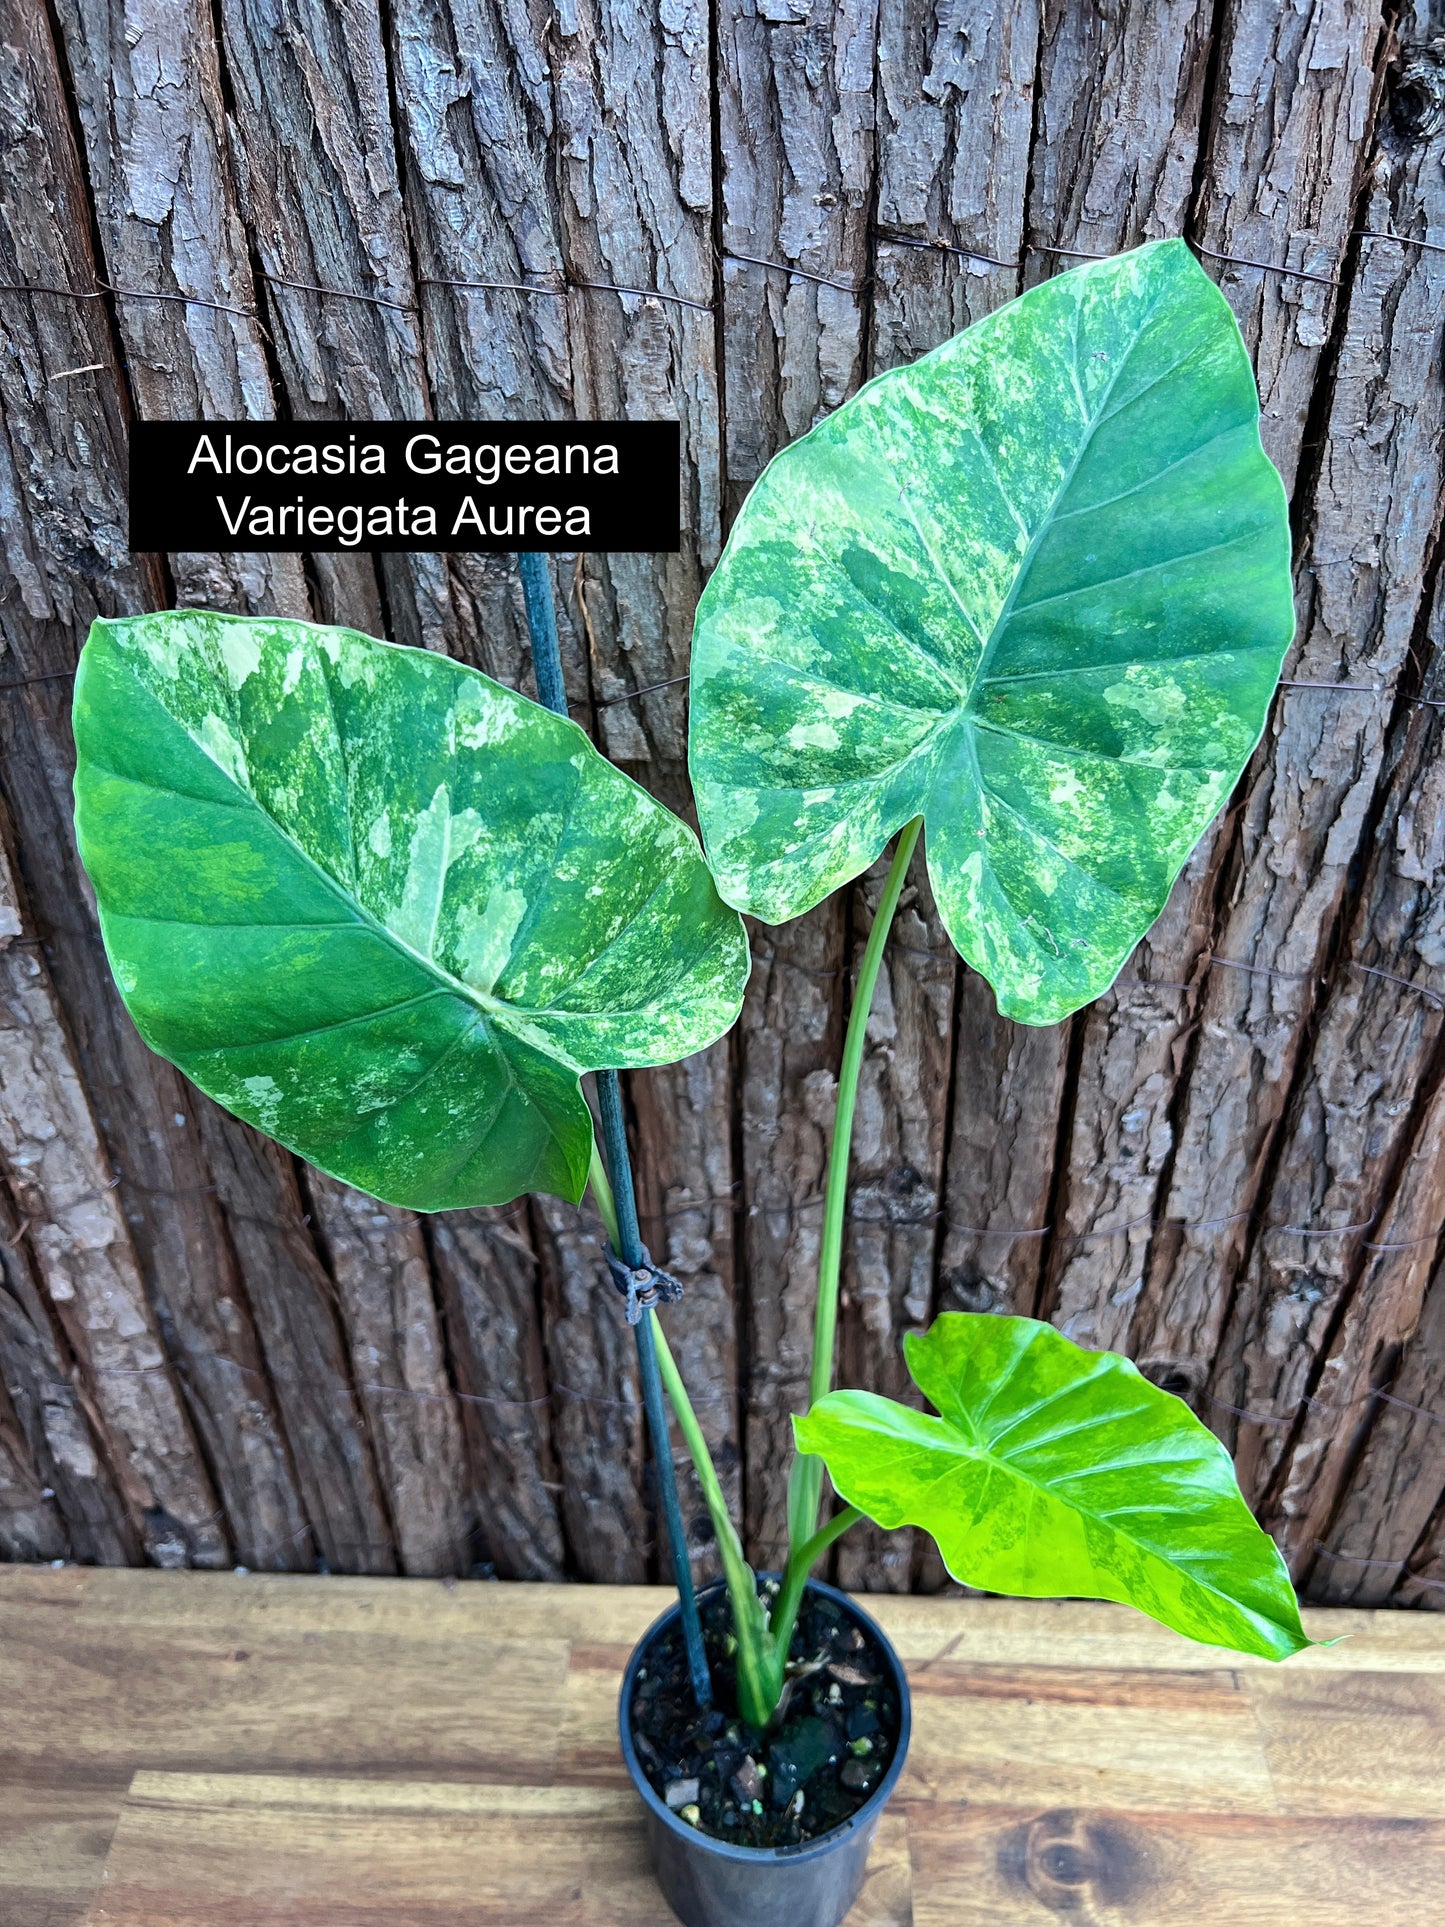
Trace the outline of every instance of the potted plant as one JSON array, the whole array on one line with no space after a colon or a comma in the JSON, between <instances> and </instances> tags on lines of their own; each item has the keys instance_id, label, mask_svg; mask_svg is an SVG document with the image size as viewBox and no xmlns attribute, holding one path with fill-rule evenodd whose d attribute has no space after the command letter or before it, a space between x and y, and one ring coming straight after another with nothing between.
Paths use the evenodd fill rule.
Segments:
<instances>
[{"instance_id":1,"label":"potted plant","mask_svg":"<svg viewBox=\"0 0 1445 1927\"><path fill-rule=\"evenodd\" d=\"M904 1347L925 1410L832 1384L849 1140L867 1014L892 916L925 824L930 879L950 937L1017 1021L1052 1024L1108 988L1257 743L1293 626L1284 491L1260 444L1254 380L1229 308L1180 243L1159 243L1048 281L912 366L880 377L774 462L750 495L698 610L692 669L691 769L706 848L554 714L446 659L304 624L181 612L95 625L76 684L77 828L116 980L145 1038L220 1102L330 1172L389 1201L428 1210L593 1187L616 1257L636 1236L598 1158L579 1073L679 1058L720 1036L737 1015L749 961L739 909L773 922L801 914L897 843L848 1020L824 1210L810 1408L796 1417L785 1570L759 1579L750 1568L656 1315L651 1265L619 1267L651 1339L715 1529L725 1580L704 1602L710 1677L673 1612L642 1640L623 1681L622 1748L645 1804L663 1891L690 1927L740 1922L835 1927L855 1897L873 1827L903 1765L909 1717L903 1672L872 1621L811 1574L830 1545L859 1518L928 1529L957 1578L990 1591L1122 1600L1192 1638L1280 1660L1307 1644L1282 1559L1248 1514L1223 1447L1183 1404L1112 1354L1089 1353L1032 1319L946 1313ZM823 1514L824 1471L842 1504Z\"/></svg>"}]
</instances>

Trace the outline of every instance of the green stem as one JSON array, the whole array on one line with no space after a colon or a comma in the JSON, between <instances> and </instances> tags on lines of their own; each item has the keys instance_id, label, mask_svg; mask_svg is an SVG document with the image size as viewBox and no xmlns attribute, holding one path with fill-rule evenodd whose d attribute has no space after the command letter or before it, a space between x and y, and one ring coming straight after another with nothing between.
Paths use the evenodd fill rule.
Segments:
<instances>
[{"instance_id":1,"label":"green stem","mask_svg":"<svg viewBox=\"0 0 1445 1927\"><path fill-rule=\"evenodd\" d=\"M923 821L920 815L902 828L867 943L852 1004L841 1062L823 1217L809 1402L815 1404L831 1390L851 1137L868 1019L887 938Z\"/></svg>"},{"instance_id":2,"label":"green stem","mask_svg":"<svg viewBox=\"0 0 1445 1927\"><path fill-rule=\"evenodd\" d=\"M776 1657L753 1573L746 1560L734 1526L704 1436L660 1324L647 1313L654 1326L658 1360L663 1383L692 1460L712 1522L728 1588L738 1646L737 1679L739 1710L744 1720L759 1727L766 1725L777 1703L782 1681L782 1664Z\"/></svg>"},{"instance_id":3,"label":"green stem","mask_svg":"<svg viewBox=\"0 0 1445 1927\"><path fill-rule=\"evenodd\" d=\"M610 1244L614 1252L620 1252L621 1244L615 1203L610 1183L594 1136L591 1152L588 1180Z\"/></svg>"},{"instance_id":4,"label":"green stem","mask_svg":"<svg viewBox=\"0 0 1445 1927\"><path fill-rule=\"evenodd\" d=\"M775 1647L785 1666L805 1585L811 1572L828 1548L847 1530L864 1516L857 1507L847 1506L831 1518L803 1544L791 1550L780 1591L770 1617L770 1629Z\"/></svg>"},{"instance_id":5,"label":"green stem","mask_svg":"<svg viewBox=\"0 0 1445 1927\"><path fill-rule=\"evenodd\" d=\"M903 826L868 939L851 1008L840 1069L822 1225L810 1392L810 1406L831 1390L852 1129L867 1026L887 938L922 825L921 816ZM793 1461L788 1488L788 1529L790 1546L799 1547L815 1533L821 1499L823 1468L821 1459L799 1456Z\"/></svg>"}]
</instances>

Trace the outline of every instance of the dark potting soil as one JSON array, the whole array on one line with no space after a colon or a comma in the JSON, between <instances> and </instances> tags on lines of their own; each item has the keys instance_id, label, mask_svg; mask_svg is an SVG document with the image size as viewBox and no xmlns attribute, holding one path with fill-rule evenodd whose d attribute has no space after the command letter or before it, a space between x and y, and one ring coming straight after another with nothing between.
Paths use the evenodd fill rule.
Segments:
<instances>
[{"instance_id":1,"label":"dark potting soil","mask_svg":"<svg viewBox=\"0 0 1445 1927\"><path fill-rule=\"evenodd\" d=\"M806 1593L790 1650L788 1686L777 1716L766 1730L746 1724L737 1713L731 1617L724 1590L699 1600L715 1695L714 1708L699 1714L691 1690L680 1623L674 1623L652 1646L638 1674L631 1711L633 1743L653 1789L684 1820L722 1841L754 1848L788 1847L821 1836L842 1824L866 1802L892 1763L900 1726L898 1698L878 1643L828 1598Z\"/></svg>"}]
</instances>

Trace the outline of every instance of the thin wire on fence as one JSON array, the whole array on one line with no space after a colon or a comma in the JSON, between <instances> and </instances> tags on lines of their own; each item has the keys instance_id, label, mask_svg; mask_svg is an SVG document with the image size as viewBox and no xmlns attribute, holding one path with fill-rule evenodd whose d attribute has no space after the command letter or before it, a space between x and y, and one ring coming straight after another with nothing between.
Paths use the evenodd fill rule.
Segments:
<instances>
[{"instance_id":1,"label":"thin wire on fence","mask_svg":"<svg viewBox=\"0 0 1445 1927\"><path fill-rule=\"evenodd\" d=\"M1410 1554L1406 1554L1397 1559L1387 1559L1349 1554L1331 1548L1315 1539L1312 1549L1333 1561L1368 1568L1393 1569L1401 1582L1407 1582L1423 1589L1445 1591L1445 1581L1429 1579L1406 1571Z\"/></svg>"},{"instance_id":2,"label":"thin wire on fence","mask_svg":"<svg viewBox=\"0 0 1445 1927\"><path fill-rule=\"evenodd\" d=\"M450 1388L438 1391L337 1377L328 1381L272 1371L262 1366L248 1365L210 1347L189 1346L182 1362L204 1360L283 1390L303 1390L354 1403L358 1398L395 1397L422 1403L458 1403L486 1408L527 1410L545 1407L558 1395L582 1404L643 1412L640 1399L583 1391L557 1379L549 1379L547 1392L528 1396L477 1393ZM1306 1393L1283 1411L1265 1412L1238 1405L1201 1387L1194 1395L1215 1409L1256 1425L1291 1426L1304 1411L1329 1419L1341 1419L1367 1405L1383 1403L1435 1424L1445 1424L1445 1414L1401 1398L1385 1387L1373 1387L1346 1401L1324 1400ZM733 1406L741 1416L756 1408L772 1410L776 1401L758 1399L741 1382L728 1390L696 1396L694 1404ZM173 1373L177 1361L166 1359L136 1367L90 1366L87 1374L97 1379L126 1379ZM48 1383L46 1396L75 1398L74 1385L65 1380Z\"/></svg>"},{"instance_id":3,"label":"thin wire on fence","mask_svg":"<svg viewBox=\"0 0 1445 1927\"><path fill-rule=\"evenodd\" d=\"M944 1209L919 1210L901 1201L888 1208L871 1210L848 1207L843 1215L846 1223L902 1230L940 1227L945 1233L1011 1242L1051 1236L1060 1246L1105 1242L1141 1229L1191 1231L1220 1229L1255 1219L1261 1207L1195 1220L1178 1218L1167 1212L1149 1212L1113 1225L1073 1233L1051 1224L1020 1227L975 1225L949 1218ZM729 1190L650 1209L639 1206L639 1219L652 1226L673 1223L715 1210L750 1219L782 1219L790 1225L826 1207L824 1196L770 1203L744 1198L740 1179ZM22 1213L19 1231L1 1242L14 1246L30 1223L48 1222L121 1189L140 1198L217 1197L229 1221L274 1229L282 1221L236 1210L228 1205L218 1185L148 1186L113 1174L105 1186L68 1197L48 1214ZM1282 1223L1262 1225L1258 1236L1286 1235L1311 1240L1348 1236L1369 1229L1381 1216L1376 1212L1368 1218L1339 1225L1310 1226ZM452 1214L440 1214L435 1220L414 1212L377 1205L373 1227L404 1229L423 1222L447 1223ZM481 1230L517 1225L530 1206L525 1197L511 1206L477 1212ZM1415 1239L1372 1243L1362 1239L1362 1248L1383 1254L1411 1250L1438 1243L1445 1232L1445 1226ZM601 1231L599 1219L585 1229L588 1234ZM313 1217L308 1211L300 1221L309 1227Z\"/></svg>"},{"instance_id":4,"label":"thin wire on fence","mask_svg":"<svg viewBox=\"0 0 1445 1927\"><path fill-rule=\"evenodd\" d=\"M565 266L543 281L432 276L417 276L417 287L464 292L511 292L539 299L563 299L569 291L598 292L674 305L709 314L716 313L716 302L652 286L620 284L586 277ZM265 332L260 309L175 290L147 290L118 285L96 276L93 288L79 289L51 283L0 282L0 293L48 296L84 301L105 299L163 302L197 307L248 319ZM1027 241L1020 257L1007 261L980 249L927 236L909 235L873 224L871 238L886 245L959 257L1016 273L1024 271L1029 253L1064 259L1108 259L1111 253ZM720 263L754 267L860 298L876 276L867 275L847 280L790 262L720 248L716 253ZM420 316L421 303L367 290L339 288L259 269L259 276L268 286ZM1216 250L1189 234L1178 236L1196 253L1215 263L1340 288L1338 276ZM1445 245L1388 231L1359 228L1350 230L1343 239L1368 238L1445 254ZM1290 240L1314 240L1311 236L1293 235Z\"/></svg>"},{"instance_id":5,"label":"thin wire on fence","mask_svg":"<svg viewBox=\"0 0 1445 1927\"><path fill-rule=\"evenodd\" d=\"M1207 952L1198 959L1199 969L1226 968L1283 982L1324 984L1328 980L1325 971L1289 972ZM1445 1010L1445 992L1385 969L1347 958L1343 968L1391 982L1425 999L1438 1009ZM843 966L822 967L810 965L780 952L753 947L753 962L790 969L820 981L834 981L845 973ZM1199 989L1199 980L1181 980L1118 978L1102 995L1133 991L1190 991ZM960 959L954 949L937 950L891 938L885 947L889 952L911 955L953 967ZM4 939L9 944L46 949L50 947L41 938L22 935ZM99 932L93 929L78 934L100 942ZM20 683L0 684L0 688L23 686L24 678ZM52 676L32 680L53 680Z\"/></svg>"}]
</instances>

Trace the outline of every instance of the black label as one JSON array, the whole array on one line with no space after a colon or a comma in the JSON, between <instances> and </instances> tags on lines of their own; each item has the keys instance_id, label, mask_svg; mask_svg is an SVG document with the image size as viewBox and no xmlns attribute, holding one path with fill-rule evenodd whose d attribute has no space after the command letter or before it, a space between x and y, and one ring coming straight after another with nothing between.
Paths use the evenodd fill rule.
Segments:
<instances>
[{"instance_id":1,"label":"black label","mask_svg":"<svg viewBox=\"0 0 1445 1927\"><path fill-rule=\"evenodd\" d=\"M486 552L587 550L673 552L679 547L679 425L675 422L561 422L455 423L414 421L367 423L134 423L131 429L129 542L133 551L421 551Z\"/></svg>"}]
</instances>

